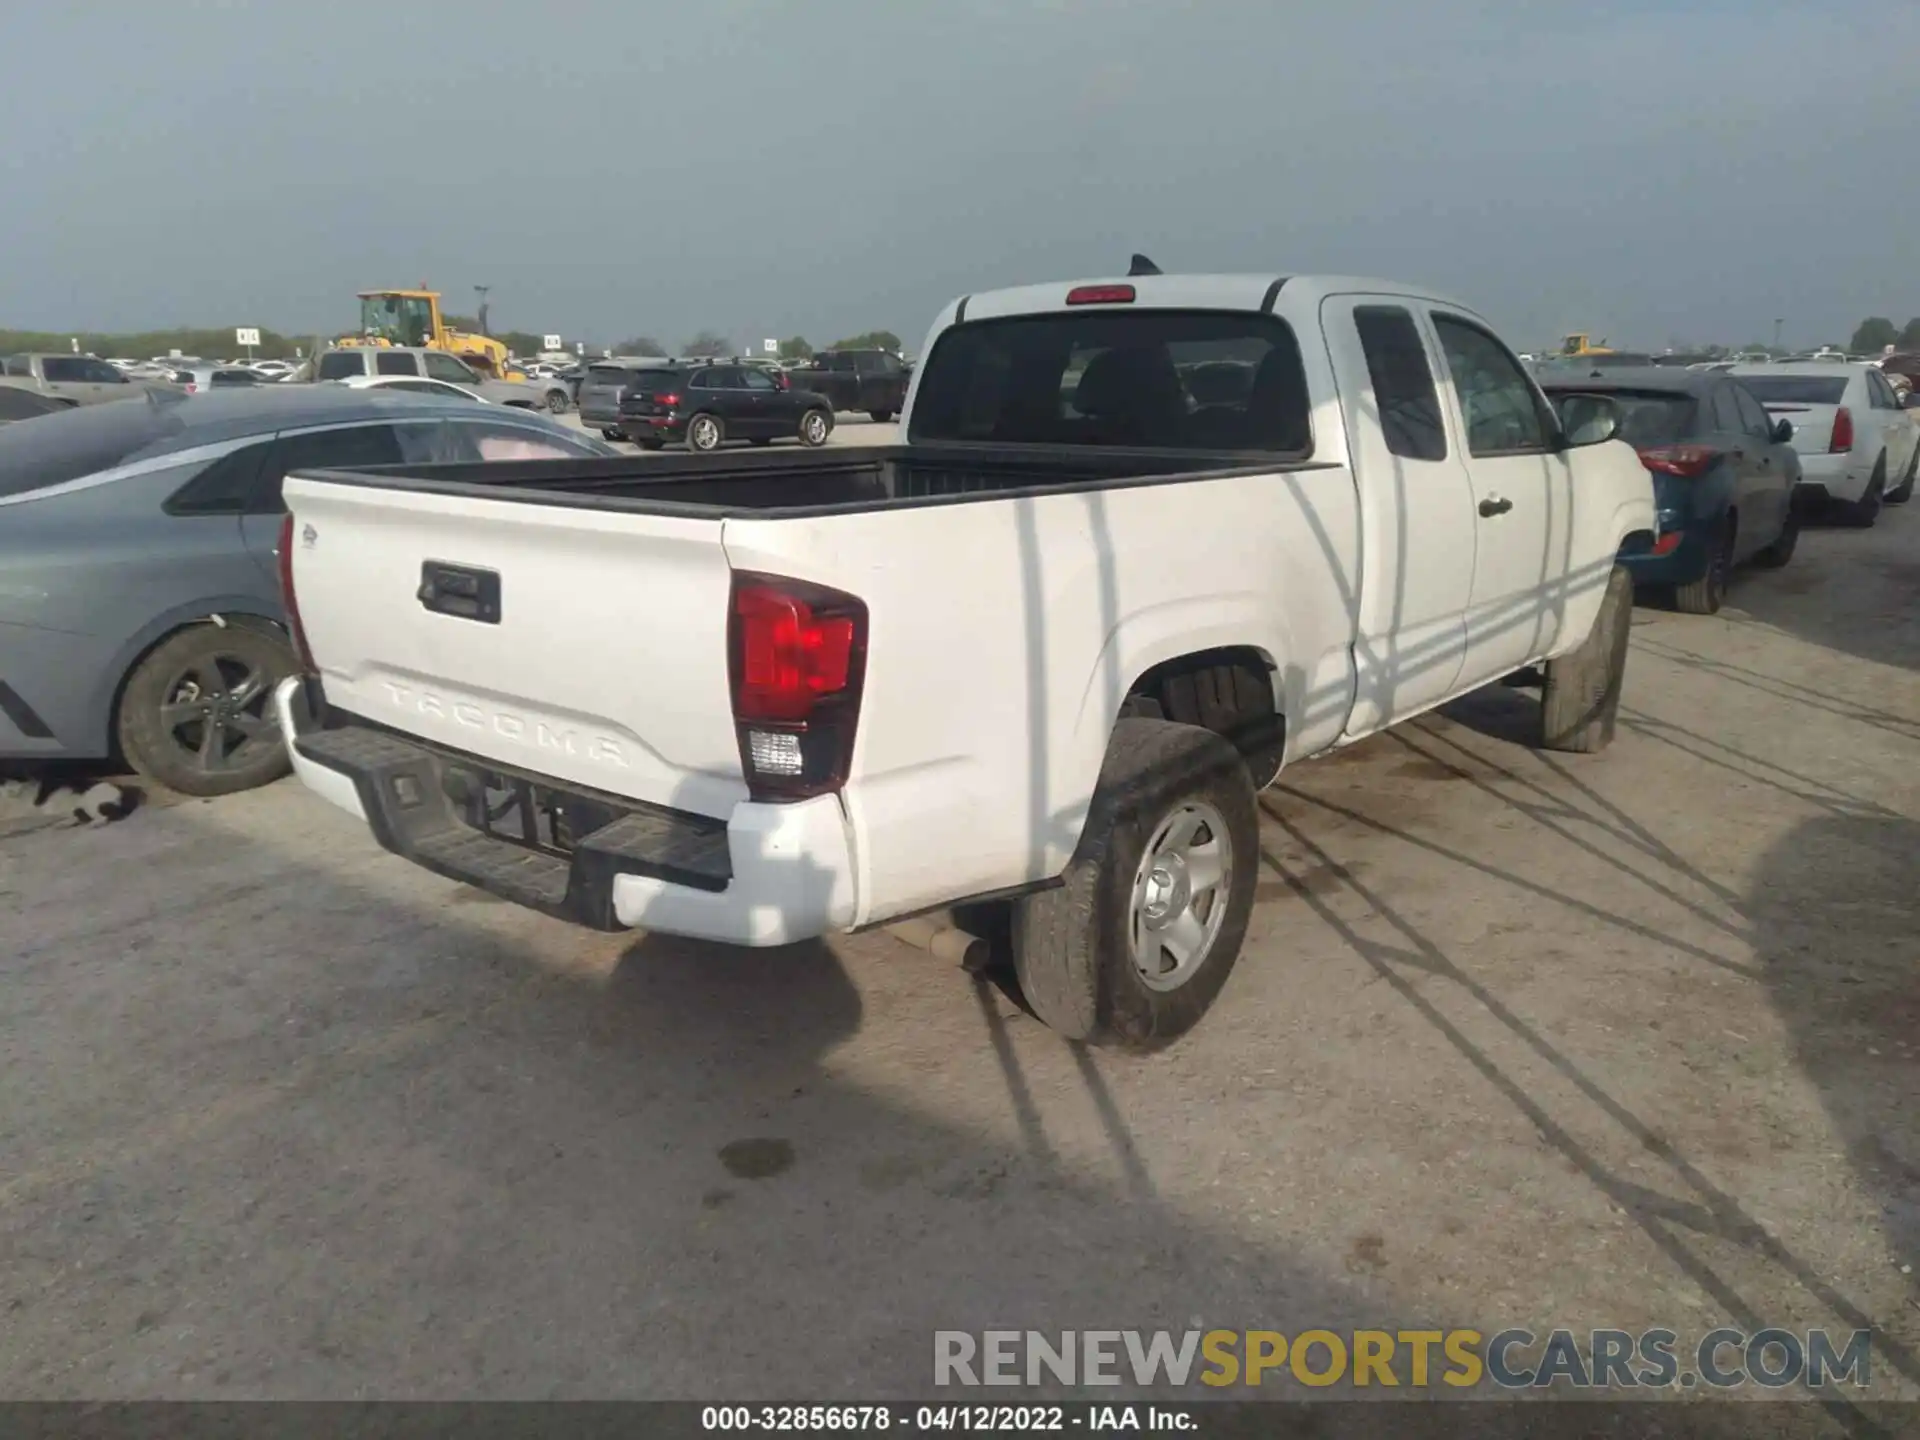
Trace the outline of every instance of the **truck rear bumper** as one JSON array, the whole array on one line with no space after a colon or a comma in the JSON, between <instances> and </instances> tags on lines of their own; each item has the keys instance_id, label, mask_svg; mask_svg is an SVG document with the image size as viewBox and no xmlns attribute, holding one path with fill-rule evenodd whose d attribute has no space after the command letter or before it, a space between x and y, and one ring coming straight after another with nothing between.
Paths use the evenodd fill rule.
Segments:
<instances>
[{"instance_id":1,"label":"truck rear bumper","mask_svg":"<svg viewBox=\"0 0 1920 1440\"><path fill-rule=\"evenodd\" d=\"M274 699L296 775L311 791L365 822L384 847L435 872L569 921L604 930L638 928L746 946L775 946L850 927L856 912L855 874L845 813L834 795L792 804L739 803L726 821L579 792L537 776L499 773L487 762L366 724L318 728L305 682L295 678L280 685ZM523 787L518 805L556 806L583 831L559 845L501 837L522 823L520 810L484 829L473 824L474 796L503 795L489 780Z\"/></svg>"}]
</instances>

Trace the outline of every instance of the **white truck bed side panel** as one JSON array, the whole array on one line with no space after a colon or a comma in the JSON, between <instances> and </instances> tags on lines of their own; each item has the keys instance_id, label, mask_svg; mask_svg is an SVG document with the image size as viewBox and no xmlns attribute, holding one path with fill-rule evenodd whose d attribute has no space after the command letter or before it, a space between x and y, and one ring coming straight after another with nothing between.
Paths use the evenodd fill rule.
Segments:
<instances>
[{"instance_id":1,"label":"white truck bed side panel","mask_svg":"<svg viewBox=\"0 0 1920 1440\"><path fill-rule=\"evenodd\" d=\"M1058 874L1073 855L1116 713L1131 682L1157 663L1203 648L1246 644L1272 657L1290 706L1323 714L1337 735L1351 687L1348 600L1356 561L1357 513L1351 475L1337 468L1055 494L999 502L919 506L792 521L729 520L725 545L732 565L825 583L863 598L871 616L866 688L845 802L854 830L862 922Z\"/></svg>"}]
</instances>

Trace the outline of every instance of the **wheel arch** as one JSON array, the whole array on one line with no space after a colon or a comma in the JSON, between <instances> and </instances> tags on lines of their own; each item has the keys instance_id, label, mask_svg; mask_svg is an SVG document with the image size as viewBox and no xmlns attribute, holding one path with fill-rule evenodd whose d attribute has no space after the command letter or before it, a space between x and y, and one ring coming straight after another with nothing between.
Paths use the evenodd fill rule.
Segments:
<instances>
[{"instance_id":1,"label":"wheel arch","mask_svg":"<svg viewBox=\"0 0 1920 1440\"><path fill-rule=\"evenodd\" d=\"M112 754L117 743L115 721L124 691L137 667L156 649L181 631L221 622L261 630L281 638L288 636L283 617L252 597L228 597L223 601L176 607L151 621L123 646L105 672L92 709L94 729L104 748L101 753Z\"/></svg>"}]
</instances>

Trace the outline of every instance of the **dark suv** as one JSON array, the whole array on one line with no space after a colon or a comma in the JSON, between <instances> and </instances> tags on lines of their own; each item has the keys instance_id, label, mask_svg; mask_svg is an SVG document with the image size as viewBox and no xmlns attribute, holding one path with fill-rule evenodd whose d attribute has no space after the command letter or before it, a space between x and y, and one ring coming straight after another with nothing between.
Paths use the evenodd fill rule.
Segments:
<instances>
[{"instance_id":1,"label":"dark suv","mask_svg":"<svg viewBox=\"0 0 1920 1440\"><path fill-rule=\"evenodd\" d=\"M819 392L782 386L763 369L739 364L644 368L631 371L619 401L617 430L644 449L656 450L671 442L684 441L692 451L713 451L732 438L764 445L777 438L797 438L807 446L824 445L833 428L832 402Z\"/></svg>"}]
</instances>

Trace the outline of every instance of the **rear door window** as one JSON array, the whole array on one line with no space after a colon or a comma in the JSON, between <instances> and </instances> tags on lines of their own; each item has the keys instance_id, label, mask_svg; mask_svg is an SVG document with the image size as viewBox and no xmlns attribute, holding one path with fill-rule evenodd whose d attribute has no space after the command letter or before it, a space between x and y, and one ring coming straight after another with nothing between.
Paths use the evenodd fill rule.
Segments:
<instances>
[{"instance_id":1,"label":"rear door window","mask_svg":"<svg viewBox=\"0 0 1920 1440\"><path fill-rule=\"evenodd\" d=\"M375 350L375 373L383 375L417 375L419 371L418 357L409 352L388 350Z\"/></svg>"},{"instance_id":2,"label":"rear door window","mask_svg":"<svg viewBox=\"0 0 1920 1440\"><path fill-rule=\"evenodd\" d=\"M42 360L42 376L48 383L66 383L85 382L89 379L86 362L79 357L49 356Z\"/></svg>"},{"instance_id":3,"label":"rear door window","mask_svg":"<svg viewBox=\"0 0 1920 1440\"><path fill-rule=\"evenodd\" d=\"M464 460L493 461L596 458L606 453L584 440L576 443L568 436L495 421L470 421L457 418L449 427L458 458Z\"/></svg>"},{"instance_id":4,"label":"rear door window","mask_svg":"<svg viewBox=\"0 0 1920 1440\"><path fill-rule=\"evenodd\" d=\"M1307 386L1297 341L1291 328L1277 317L1258 313L1165 310L1103 311L1056 312L970 322L946 330L923 365L910 440L1261 451L1305 456L1312 448Z\"/></svg>"},{"instance_id":5,"label":"rear door window","mask_svg":"<svg viewBox=\"0 0 1920 1440\"><path fill-rule=\"evenodd\" d=\"M277 513L285 509L280 493L287 472L303 469L342 469L401 463L404 457L392 424L379 423L284 435L275 441L258 476L246 508L247 513Z\"/></svg>"},{"instance_id":6,"label":"rear door window","mask_svg":"<svg viewBox=\"0 0 1920 1440\"><path fill-rule=\"evenodd\" d=\"M350 351L330 351L320 356L317 371L318 378L322 380L338 380L365 374L364 358L360 352Z\"/></svg>"},{"instance_id":7,"label":"rear door window","mask_svg":"<svg viewBox=\"0 0 1920 1440\"><path fill-rule=\"evenodd\" d=\"M436 352L430 352L421 358L424 362L427 376L457 385L468 386L475 384L478 378L467 366L453 356Z\"/></svg>"},{"instance_id":8,"label":"rear door window","mask_svg":"<svg viewBox=\"0 0 1920 1440\"><path fill-rule=\"evenodd\" d=\"M1728 434L1741 434L1744 430L1744 423L1740 413L1737 400L1731 386L1722 385L1713 391L1709 403L1709 412L1714 429L1718 432Z\"/></svg>"},{"instance_id":9,"label":"rear door window","mask_svg":"<svg viewBox=\"0 0 1920 1440\"><path fill-rule=\"evenodd\" d=\"M1365 356L1388 451L1395 456L1428 461L1445 460L1448 448L1436 387L1425 348L1411 312L1401 307L1356 305L1353 318Z\"/></svg>"},{"instance_id":10,"label":"rear door window","mask_svg":"<svg viewBox=\"0 0 1920 1440\"><path fill-rule=\"evenodd\" d=\"M1736 384L1729 387L1735 398L1744 426L1748 433L1760 439L1770 439L1773 423L1762 405L1743 386Z\"/></svg>"}]
</instances>

